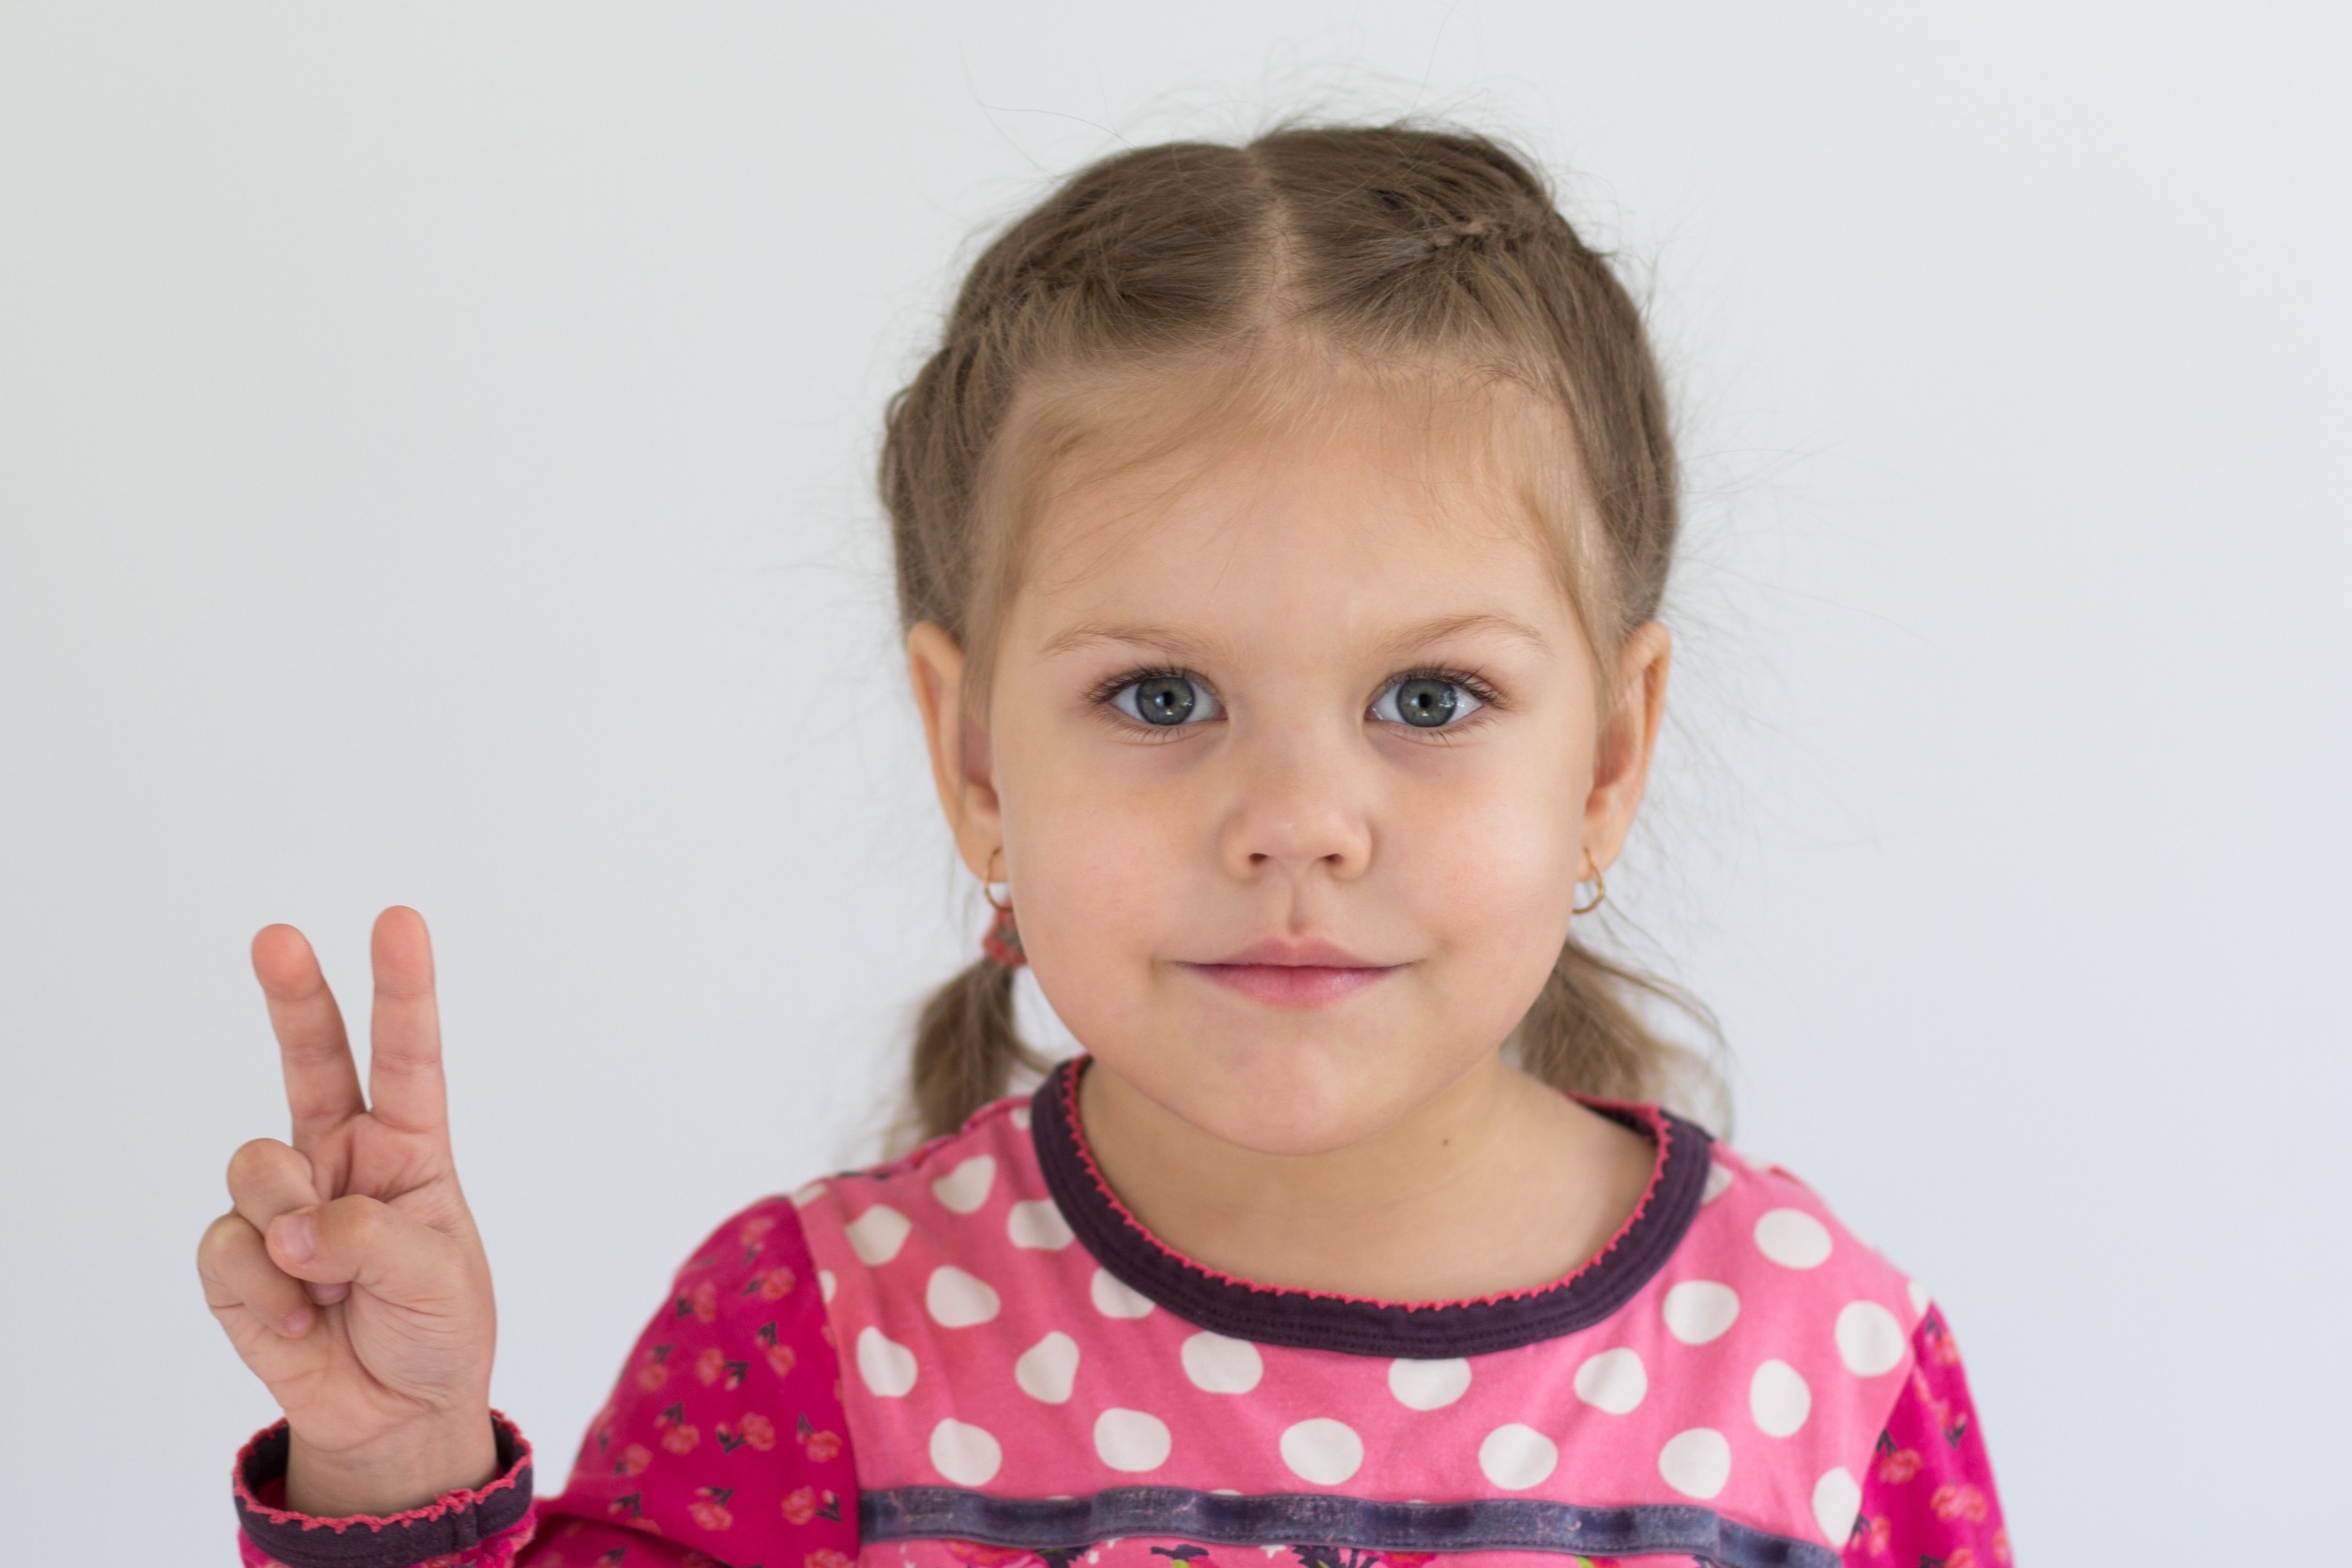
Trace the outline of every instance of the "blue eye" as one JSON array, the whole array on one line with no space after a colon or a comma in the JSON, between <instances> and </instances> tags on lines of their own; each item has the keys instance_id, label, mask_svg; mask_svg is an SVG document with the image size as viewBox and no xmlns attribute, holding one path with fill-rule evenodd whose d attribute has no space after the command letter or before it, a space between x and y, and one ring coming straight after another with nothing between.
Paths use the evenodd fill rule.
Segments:
<instances>
[{"instance_id":1,"label":"blue eye","mask_svg":"<svg viewBox=\"0 0 2352 1568\"><path fill-rule=\"evenodd\" d=\"M1214 696L1195 681L1181 675L1155 675L1130 683L1117 691L1111 701L1121 712L1149 726L1171 728L1215 718L1222 711Z\"/></svg>"},{"instance_id":2,"label":"blue eye","mask_svg":"<svg viewBox=\"0 0 2352 1568\"><path fill-rule=\"evenodd\" d=\"M1388 688L1376 700L1371 710L1373 717L1425 730L1440 729L1482 707L1484 703L1457 682L1436 677L1412 677L1400 681Z\"/></svg>"}]
</instances>

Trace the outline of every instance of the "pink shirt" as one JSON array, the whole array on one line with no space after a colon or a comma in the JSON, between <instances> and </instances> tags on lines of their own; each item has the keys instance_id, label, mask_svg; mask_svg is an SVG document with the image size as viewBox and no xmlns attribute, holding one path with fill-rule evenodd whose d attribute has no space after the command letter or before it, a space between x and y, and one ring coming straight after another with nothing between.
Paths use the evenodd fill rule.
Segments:
<instances>
[{"instance_id":1,"label":"pink shirt","mask_svg":"<svg viewBox=\"0 0 2352 1568\"><path fill-rule=\"evenodd\" d=\"M1061 1066L1031 1099L1002 1099L901 1159L759 1202L721 1226L686 1265L588 1433L563 1495L534 1503L528 1444L500 1417L505 1471L496 1483L391 1519L316 1520L274 1507L284 1464L282 1423L240 1455L237 1487L246 1564L561 1568L1534 1568L1535 1564L1991 1565L2011 1560L1955 1347L1925 1293L1848 1232L1793 1175L1751 1164L1657 1107L1587 1102L1651 1137L1656 1162L1640 1205L1600 1255L1552 1286L1471 1301L1406 1304L1264 1287L1214 1273L1162 1244L1127 1214L1095 1170L1074 1112L1078 1062Z\"/></svg>"}]
</instances>

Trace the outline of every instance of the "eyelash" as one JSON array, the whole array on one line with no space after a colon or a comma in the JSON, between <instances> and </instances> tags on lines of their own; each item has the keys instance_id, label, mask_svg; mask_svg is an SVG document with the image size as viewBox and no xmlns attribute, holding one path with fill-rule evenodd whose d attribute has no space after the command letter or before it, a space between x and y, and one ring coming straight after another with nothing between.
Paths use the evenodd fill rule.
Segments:
<instances>
[{"instance_id":1,"label":"eyelash","mask_svg":"<svg viewBox=\"0 0 2352 1568\"><path fill-rule=\"evenodd\" d=\"M1422 743L1451 744L1473 729L1481 728L1488 716L1508 706L1496 687L1472 671L1446 667L1420 667L1401 671L1391 677L1373 697L1374 703L1398 686L1414 680L1436 680L1460 686L1481 704L1478 709L1456 722L1433 729L1414 731L1411 738ZM1390 728L1406 731L1413 727L1391 725Z\"/></svg>"},{"instance_id":2,"label":"eyelash","mask_svg":"<svg viewBox=\"0 0 2352 1568\"><path fill-rule=\"evenodd\" d=\"M1139 683L1159 678L1181 679L1207 687L1210 684L1192 671L1177 666L1154 666L1131 669L1101 682L1088 693L1088 701L1108 720L1135 738L1157 745L1184 738L1187 731L1199 726L1182 725L1161 727L1136 723L1118 711L1114 701L1119 693Z\"/></svg>"},{"instance_id":3,"label":"eyelash","mask_svg":"<svg viewBox=\"0 0 2352 1568\"><path fill-rule=\"evenodd\" d=\"M1414 680L1439 680L1459 686L1480 702L1480 708L1456 724L1421 731L1416 739L1444 741L1481 723L1481 715L1507 707L1506 701L1494 686L1474 672L1453 667L1416 667L1393 674L1375 693L1366 709L1396 686ZM1185 731L1198 726L1138 726L1118 715L1113 701L1120 692L1141 682L1159 678L1184 679L1215 692L1212 685L1192 671L1178 666L1152 666L1127 670L1098 684L1086 694L1090 703L1117 720L1127 731L1148 731L1151 741L1161 742L1182 738Z\"/></svg>"}]
</instances>

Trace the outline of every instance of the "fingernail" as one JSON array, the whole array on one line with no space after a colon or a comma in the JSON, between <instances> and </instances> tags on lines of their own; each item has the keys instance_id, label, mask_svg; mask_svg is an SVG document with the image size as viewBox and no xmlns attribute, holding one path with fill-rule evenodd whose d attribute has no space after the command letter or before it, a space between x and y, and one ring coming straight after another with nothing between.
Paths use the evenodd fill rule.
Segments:
<instances>
[{"instance_id":1,"label":"fingernail","mask_svg":"<svg viewBox=\"0 0 2352 1568\"><path fill-rule=\"evenodd\" d=\"M306 1305L298 1308L285 1318L281 1325L281 1333L287 1337L300 1337L308 1332L314 1319L314 1314L309 1306Z\"/></svg>"},{"instance_id":2,"label":"fingernail","mask_svg":"<svg viewBox=\"0 0 2352 1568\"><path fill-rule=\"evenodd\" d=\"M317 1253L314 1218L308 1213L299 1213L282 1217L278 1229L279 1250L292 1261L301 1263L311 1261Z\"/></svg>"},{"instance_id":3,"label":"fingernail","mask_svg":"<svg viewBox=\"0 0 2352 1568\"><path fill-rule=\"evenodd\" d=\"M341 1282L310 1282L307 1289L311 1301L320 1305L332 1304L344 1299L350 1289L348 1284Z\"/></svg>"}]
</instances>

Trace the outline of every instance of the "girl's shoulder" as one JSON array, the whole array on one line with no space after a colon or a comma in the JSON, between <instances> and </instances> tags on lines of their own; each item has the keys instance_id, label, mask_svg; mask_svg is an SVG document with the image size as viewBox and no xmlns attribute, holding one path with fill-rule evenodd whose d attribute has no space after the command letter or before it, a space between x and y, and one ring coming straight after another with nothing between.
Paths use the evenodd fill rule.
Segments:
<instances>
[{"instance_id":1,"label":"girl's shoulder","mask_svg":"<svg viewBox=\"0 0 2352 1568\"><path fill-rule=\"evenodd\" d=\"M1702 1345L1741 1319L1786 1320L1793 1341L1835 1353L1833 1361L1857 1377L1874 1379L1906 1364L1910 1340L1931 1305L1925 1289L1849 1229L1808 1184L1783 1166L1752 1159L1728 1145L1711 1139L1706 1175L1689 1226L1661 1275L1657 1304L1661 1324L1672 1339Z\"/></svg>"},{"instance_id":2,"label":"girl's shoulder","mask_svg":"<svg viewBox=\"0 0 2352 1568\"><path fill-rule=\"evenodd\" d=\"M797 1214L821 1263L829 1251L871 1268L894 1261L915 1241L917 1254L967 1255L986 1240L1014 1249L1059 1249L1076 1239L1050 1201L1031 1143L1032 1104L1028 1096L1009 1095L979 1108L957 1131L932 1138L895 1159L812 1180L783 1199ZM837 1272L830 1267L822 1272L828 1302L837 1286Z\"/></svg>"}]
</instances>

